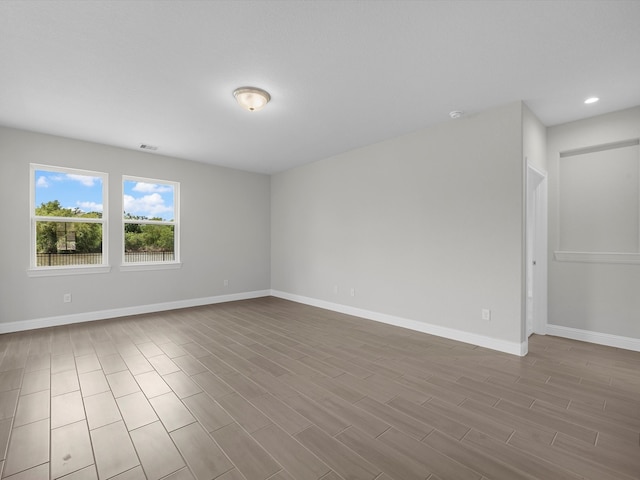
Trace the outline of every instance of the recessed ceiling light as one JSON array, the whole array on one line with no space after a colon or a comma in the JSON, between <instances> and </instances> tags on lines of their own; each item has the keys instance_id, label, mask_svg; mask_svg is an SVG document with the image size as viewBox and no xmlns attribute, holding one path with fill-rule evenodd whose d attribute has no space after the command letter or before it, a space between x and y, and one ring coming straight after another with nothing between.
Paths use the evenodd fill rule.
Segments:
<instances>
[{"instance_id":1,"label":"recessed ceiling light","mask_svg":"<svg viewBox=\"0 0 640 480\"><path fill-rule=\"evenodd\" d=\"M271 97L269 93L261 89L253 87L241 87L236 89L233 93L234 96L241 107L249 111L256 111L260 110L270 101Z\"/></svg>"},{"instance_id":2,"label":"recessed ceiling light","mask_svg":"<svg viewBox=\"0 0 640 480\"><path fill-rule=\"evenodd\" d=\"M590 104L595 103L599 101L599 98L597 97L589 97L583 102L586 104Z\"/></svg>"}]
</instances>

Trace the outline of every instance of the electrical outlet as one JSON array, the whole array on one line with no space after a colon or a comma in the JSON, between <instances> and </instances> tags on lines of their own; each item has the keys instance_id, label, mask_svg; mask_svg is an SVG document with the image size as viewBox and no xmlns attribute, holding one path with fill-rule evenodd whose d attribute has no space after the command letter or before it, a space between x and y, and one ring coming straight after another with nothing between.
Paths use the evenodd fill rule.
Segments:
<instances>
[{"instance_id":1,"label":"electrical outlet","mask_svg":"<svg viewBox=\"0 0 640 480\"><path fill-rule=\"evenodd\" d=\"M353 298L355 295L355 288L352 287L350 290L350 294Z\"/></svg>"},{"instance_id":2,"label":"electrical outlet","mask_svg":"<svg viewBox=\"0 0 640 480\"><path fill-rule=\"evenodd\" d=\"M72 297L70 293L67 293L63 295L63 302L66 303L71 303L72 301Z\"/></svg>"},{"instance_id":3,"label":"electrical outlet","mask_svg":"<svg viewBox=\"0 0 640 480\"><path fill-rule=\"evenodd\" d=\"M223 282L223 284L226 288L229 284L229 283L228 279L224 279Z\"/></svg>"},{"instance_id":4,"label":"electrical outlet","mask_svg":"<svg viewBox=\"0 0 640 480\"><path fill-rule=\"evenodd\" d=\"M490 321L491 319L491 310L489 309L482 309L481 312L481 316L482 320L486 321Z\"/></svg>"}]
</instances>

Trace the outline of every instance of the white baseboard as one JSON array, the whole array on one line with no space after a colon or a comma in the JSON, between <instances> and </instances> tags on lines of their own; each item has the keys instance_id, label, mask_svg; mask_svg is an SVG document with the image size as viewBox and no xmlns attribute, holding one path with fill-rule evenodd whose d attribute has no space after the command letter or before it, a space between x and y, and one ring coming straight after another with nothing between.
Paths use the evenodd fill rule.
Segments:
<instances>
[{"instance_id":1,"label":"white baseboard","mask_svg":"<svg viewBox=\"0 0 640 480\"><path fill-rule=\"evenodd\" d=\"M640 339L578 329L563 326L548 324L546 330L546 334L581 341L618 348L640 352Z\"/></svg>"},{"instance_id":2,"label":"white baseboard","mask_svg":"<svg viewBox=\"0 0 640 480\"><path fill-rule=\"evenodd\" d=\"M220 303L269 296L271 290L246 292L209 297L190 299L146 305L128 307L58 316L4 323L0 323L0 334L78 323L141 314Z\"/></svg>"},{"instance_id":3,"label":"white baseboard","mask_svg":"<svg viewBox=\"0 0 640 480\"><path fill-rule=\"evenodd\" d=\"M528 351L528 342L516 343L467 332L395 316L357 308L275 290L271 290L272 296L337 312L364 318L417 331L483 347L523 357Z\"/></svg>"},{"instance_id":4,"label":"white baseboard","mask_svg":"<svg viewBox=\"0 0 640 480\"><path fill-rule=\"evenodd\" d=\"M270 295L300 303L380 322L483 347L523 357L527 352L527 342L516 343L404 318L334 303L275 290L255 291L153 304L119 308L28 320L4 323L0 323L0 334L113 318L206 305L241 300L263 297ZM640 351L640 344L633 347L621 347ZM565 336L561 334L551 332L548 327L547 332L552 335ZM639 344L640 341L628 338ZM582 338L575 338L580 340L589 341Z\"/></svg>"}]
</instances>

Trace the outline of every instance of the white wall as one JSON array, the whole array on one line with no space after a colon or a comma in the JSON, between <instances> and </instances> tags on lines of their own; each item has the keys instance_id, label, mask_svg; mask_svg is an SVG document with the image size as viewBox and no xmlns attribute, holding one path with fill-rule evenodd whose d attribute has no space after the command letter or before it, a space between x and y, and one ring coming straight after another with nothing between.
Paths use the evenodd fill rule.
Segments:
<instances>
[{"instance_id":1,"label":"white wall","mask_svg":"<svg viewBox=\"0 0 640 480\"><path fill-rule=\"evenodd\" d=\"M560 241L559 209L562 193L559 189L559 156L560 152L597 145L616 142L640 137L640 106L626 110L549 128L547 133L548 147L549 179L549 326L566 327L584 332L600 333L640 340L640 265L573 262L560 262L554 259L553 252L561 248ZM600 337L588 333L577 338L597 341ZM640 348L640 342L636 342L628 348Z\"/></svg>"},{"instance_id":2,"label":"white wall","mask_svg":"<svg viewBox=\"0 0 640 480\"><path fill-rule=\"evenodd\" d=\"M271 279L272 289L292 296L318 300L468 333L519 347L524 339L523 320L523 174L522 104L518 102L482 113L447 122L426 130L359 149L272 176L272 256ZM491 322L481 319L481 308L492 309Z\"/></svg>"},{"instance_id":3,"label":"white wall","mask_svg":"<svg viewBox=\"0 0 640 480\"><path fill-rule=\"evenodd\" d=\"M126 312L128 308L168 303L175 306L213 297L268 290L270 282L270 181L268 176L238 171L173 158L0 127L0 202L3 212L0 240L0 327L20 328L15 322L25 322L33 326L40 326L39 320L55 317L59 321L101 317L96 312ZM29 162L105 172L109 174L110 223L109 244L111 273L37 278L28 277L29 258ZM181 183L181 252L182 268L174 270L124 272L119 270L122 244L120 225L122 207L121 178L123 174L177 181ZM72 293L73 302L64 304L62 300L64 293ZM229 287L223 287L223 279L229 279Z\"/></svg>"}]
</instances>

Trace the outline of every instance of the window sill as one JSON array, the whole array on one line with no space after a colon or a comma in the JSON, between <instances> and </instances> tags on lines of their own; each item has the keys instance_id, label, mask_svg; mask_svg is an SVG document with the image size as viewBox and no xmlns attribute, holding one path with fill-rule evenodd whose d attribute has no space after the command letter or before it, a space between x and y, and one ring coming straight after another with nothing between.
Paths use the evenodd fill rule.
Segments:
<instances>
[{"instance_id":1,"label":"window sill","mask_svg":"<svg viewBox=\"0 0 640 480\"><path fill-rule=\"evenodd\" d=\"M640 253L589 252L554 251L554 257L556 261L567 262L593 263L616 264L640 264Z\"/></svg>"},{"instance_id":2,"label":"window sill","mask_svg":"<svg viewBox=\"0 0 640 480\"><path fill-rule=\"evenodd\" d=\"M158 270L181 269L182 263L180 262L166 262L162 263L129 263L120 265L120 271L143 271Z\"/></svg>"},{"instance_id":3,"label":"window sill","mask_svg":"<svg viewBox=\"0 0 640 480\"><path fill-rule=\"evenodd\" d=\"M102 266L85 266L63 267L49 267L31 268L27 270L27 275L30 277L37 277L60 276L68 275L91 274L97 274L110 273L111 267L107 265Z\"/></svg>"}]
</instances>

